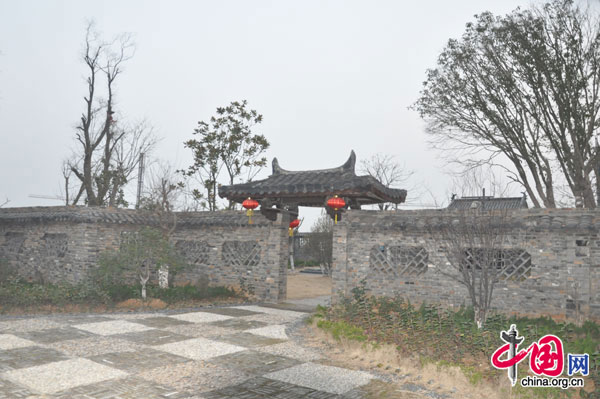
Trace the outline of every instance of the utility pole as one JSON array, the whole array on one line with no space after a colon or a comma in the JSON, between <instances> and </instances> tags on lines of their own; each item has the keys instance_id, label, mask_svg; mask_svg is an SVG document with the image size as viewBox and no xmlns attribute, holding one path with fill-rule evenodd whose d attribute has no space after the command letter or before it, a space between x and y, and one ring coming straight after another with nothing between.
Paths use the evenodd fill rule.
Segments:
<instances>
[{"instance_id":1,"label":"utility pole","mask_svg":"<svg viewBox=\"0 0 600 399\"><path fill-rule=\"evenodd\" d=\"M143 185L144 167L144 153L140 153L139 165L138 176L137 195L136 198L136 209L138 209L140 205L140 203L142 192Z\"/></svg>"},{"instance_id":2,"label":"utility pole","mask_svg":"<svg viewBox=\"0 0 600 399\"><path fill-rule=\"evenodd\" d=\"M599 159L597 163L596 182L596 196L597 206L600 207L600 158ZM600 147L597 137L596 139L596 157L600 157L600 151Z\"/></svg>"}]
</instances>

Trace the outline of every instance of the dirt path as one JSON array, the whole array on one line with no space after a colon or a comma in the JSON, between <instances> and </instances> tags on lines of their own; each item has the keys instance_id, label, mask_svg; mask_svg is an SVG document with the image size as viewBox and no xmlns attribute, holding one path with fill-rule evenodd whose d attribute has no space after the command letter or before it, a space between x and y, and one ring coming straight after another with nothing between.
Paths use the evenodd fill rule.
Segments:
<instances>
[{"instance_id":1,"label":"dirt path","mask_svg":"<svg viewBox=\"0 0 600 399\"><path fill-rule=\"evenodd\" d=\"M297 299L310 298L328 295L331 295L331 286L332 288L331 278L318 274L299 273L295 271L294 275L290 272L287 277L287 299Z\"/></svg>"}]
</instances>

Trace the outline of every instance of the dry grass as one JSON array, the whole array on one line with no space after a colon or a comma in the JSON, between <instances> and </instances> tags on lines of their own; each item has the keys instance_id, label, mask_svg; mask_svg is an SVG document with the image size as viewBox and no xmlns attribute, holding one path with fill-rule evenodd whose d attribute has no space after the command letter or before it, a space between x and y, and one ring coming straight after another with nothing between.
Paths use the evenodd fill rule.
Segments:
<instances>
[{"instance_id":1,"label":"dry grass","mask_svg":"<svg viewBox=\"0 0 600 399\"><path fill-rule=\"evenodd\" d=\"M448 395L449 397L503 399L510 397L507 387L502 385L500 380L495 384L483 380L474 385L459 367L451 366L441 366L431 363L422 365L420 359L401 357L393 345L374 345L345 340L337 341L329 334L318 328L314 322L311 326L307 326L303 332L306 339L305 343L323 353L327 353L328 361L333 365L342 366L357 369L375 369L396 379L405 375L394 391L402 392L401 384L412 383L423 386L429 390ZM412 395L406 397L426 397Z\"/></svg>"},{"instance_id":2,"label":"dry grass","mask_svg":"<svg viewBox=\"0 0 600 399\"><path fill-rule=\"evenodd\" d=\"M163 309L167 307L167 303L159 299L150 299L146 301L139 299L129 299L114 305L118 309L134 309L132 310L145 309L154 310L159 309Z\"/></svg>"},{"instance_id":3,"label":"dry grass","mask_svg":"<svg viewBox=\"0 0 600 399\"><path fill-rule=\"evenodd\" d=\"M4 308L0 305L0 314L5 315L25 315L48 314L58 314L67 313L71 314L84 313L109 313L126 311L149 310L168 308L169 309L192 308L198 308L208 306L216 306L242 304L247 302L246 298L233 297L229 298L209 298L201 300L196 300L184 301L168 304L158 299L149 299L145 304L149 306L143 306L142 301L138 299L132 299L124 301L114 306L100 305L74 304L67 304L63 306L51 305L44 305L21 307L16 307ZM163 303L165 307L160 307Z\"/></svg>"}]
</instances>

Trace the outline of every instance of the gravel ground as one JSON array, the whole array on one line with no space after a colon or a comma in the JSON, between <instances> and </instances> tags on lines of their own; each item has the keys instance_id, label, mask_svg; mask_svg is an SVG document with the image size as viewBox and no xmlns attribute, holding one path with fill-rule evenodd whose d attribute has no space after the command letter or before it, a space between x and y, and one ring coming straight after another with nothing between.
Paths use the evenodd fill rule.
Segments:
<instances>
[{"instance_id":1,"label":"gravel ground","mask_svg":"<svg viewBox=\"0 0 600 399\"><path fill-rule=\"evenodd\" d=\"M363 390L373 385L370 381L386 382L374 372L356 371L330 364L317 350L302 344L306 339L300 331L308 314L297 310L322 302L322 298L289 304L295 311L285 309L286 304L259 306L255 305L179 311L109 314L67 315L0 318L0 398L89 399L124 398L133 399L168 398L172 399L284 397L288 399L304 399L310 392L310 397L328 398L338 394L351 395L343 397L364 398Z\"/></svg>"},{"instance_id":2,"label":"gravel ground","mask_svg":"<svg viewBox=\"0 0 600 399\"><path fill-rule=\"evenodd\" d=\"M140 350L143 350L143 346L127 340L112 337L96 336L82 339L61 341L45 345L45 347L54 349L74 357L83 357L94 356L108 353L119 352L132 352Z\"/></svg>"}]
</instances>

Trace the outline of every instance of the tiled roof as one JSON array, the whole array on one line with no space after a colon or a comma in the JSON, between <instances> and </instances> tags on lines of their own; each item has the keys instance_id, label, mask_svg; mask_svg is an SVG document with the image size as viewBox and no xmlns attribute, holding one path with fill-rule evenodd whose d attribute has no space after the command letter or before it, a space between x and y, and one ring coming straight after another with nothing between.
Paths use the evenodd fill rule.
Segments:
<instances>
[{"instance_id":1,"label":"tiled roof","mask_svg":"<svg viewBox=\"0 0 600 399\"><path fill-rule=\"evenodd\" d=\"M0 226L7 224L41 223L54 222L92 223L127 224L158 226L160 221L155 213L141 210L75 206L56 206L50 207L0 208ZM240 226L248 224L248 219L243 212L235 211L221 211L219 212L175 212L177 227L190 227L214 225L219 226ZM254 226L269 225L269 221L259 215L253 218Z\"/></svg>"},{"instance_id":2,"label":"tiled roof","mask_svg":"<svg viewBox=\"0 0 600 399\"><path fill-rule=\"evenodd\" d=\"M258 200L269 198L287 199L296 202L302 206L323 206L326 198L335 194L355 200L359 204L368 204L388 202L397 203L405 202L407 190L388 188L371 176L356 176L355 171L356 156L353 150L347 162L339 167L330 169L303 171L289 171L281 168L275 157L272 163L272 175L265 179L246 183L219 187L219 197L241 202L248 197Z\"/></svg>"},{"instance_id":3,"label":"tiled roof","mask_svg":"<svg viewBox=\"0 0 600 399\"><path fill-rule=\"evenodd\" d=\"M479 208L483 210L517 209L529 208L525 197L513 197L499 198L489 197L485 197L465 197L458 199L453 199L451 203L449 204L448 209L463 210Z\"/></svg>"}]
</instances>

